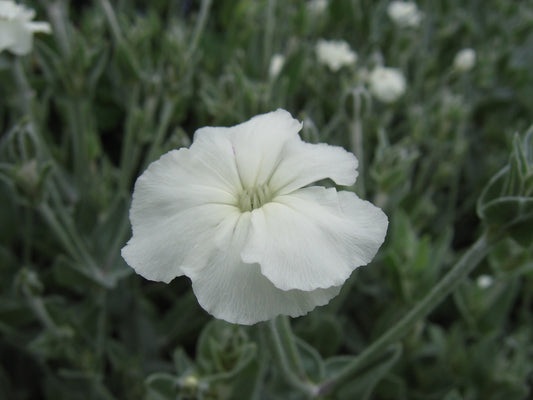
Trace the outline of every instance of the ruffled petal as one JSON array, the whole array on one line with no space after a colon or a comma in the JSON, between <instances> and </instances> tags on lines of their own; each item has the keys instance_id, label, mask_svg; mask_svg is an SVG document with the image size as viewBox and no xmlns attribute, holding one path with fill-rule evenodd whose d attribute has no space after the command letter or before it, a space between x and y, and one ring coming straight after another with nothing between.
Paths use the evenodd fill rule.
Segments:
<instances>
[{"instance_id":1,"label":"ruffled petal","mask_svg":"<svg viewBox=\"0 0 533 400\"><path fill-rule=\"evenodd\" d=\"M359 199L354 193L319 187L309 187L294 192L289 195L280 196L251 213L251 228L249 238L241 254L243 262L260 264L262 273L278 288L284 290L296 289L308 291L342 285L354 269L370 262L383 242L388 224L387 216L378 208L366 201Z\"/></svg>"},{"instance_id":2,"label":"ruffled petal","mask_svg":"<svg viewBox=\"0 0 533 400\"><path fill-rule=\"evenodd\" d=\"M192 259L197 259L205 251L205 247L216 228L228 215L235 211L234 207L217 204L208 204L193 207L172 215L161 213L157 218L154 211L145 219L140 212L134 225L134 234L123 249L121 253L126 262L140 275L150 280L168 282L176 277L184 274L182 266ZM146 208L146 204L138 203L134 206L137 213L140 208ZM200 264L194 263L194 267L201 268Z\"/></svg>"},{"instance_id":3,"label":"ruffled petal","mask_svg":"<svg viewBox=\"0 0 533 400\"><path fill-rule=\"evenodd\" d=\"M284 291L277 288L266 278L262 275L258 264L245 264L240 258L240 252L247 237L250 223L250 213L243 213L226 219L213 240L203 245L211 248L210 252L204 252L200 264L204 265L202 269L184 267L184 271L191 279L194 292L200 304L204 309L215 317L233 323L248 325L273 318L281 314L297 317L305 314L318 306L326 304L339 293L341 287L334 287L309 291L292 290Z\"/></svg>"},{"instance_id":4,"label":"ruffled petal","mask_svg":"<svg viewBox=\"0 0 533 400\"><path fill-rule=\"evenodd\" d=\"M175 277L183 274L180 267L189 253L194 253L201 245L202 238L216 228L225 217L235 211L235 196L228 187L228 181L213 173L213 169L225 167L223 162L216 163L213 158L211 165L206 164L205 154L196 151L192 149L183 149L169 152L151 164L136 182L130 212L133 236L122 250L122 255L126 261L138 273L148 279L168 282Z\"/></svg>"},{"instance_id":5,"label":"ruffled petal","mask_svg":"<svg viewBox=\"0 0 533 400\"><path fill-rule=\"evenodd\" d=\"M0 51L6 49L17 55L22 55L26 54L31 50L32 42L32 36L31 32L24 28L24 27L19 21L4 21L0 20Z\"/></svg>"},{"instance_id":6,"label":"ruffled petal","mask_svg":"<svg viewBox=\"0 0 533 400\"><path fill-rule=\"evenodd\" d=\"M280 159L282 148L288 139L297 138L302 125L299 121L293 118L290 113L280 108L276 111L256 116L245 122L229 128L221 127L207 127L196 130L194 142L208 140L214 137L223 136L231 139L233 156L237 167L242 186L246 188L250 188L265 183L272 174Z\"/></svg>"},{"instance_id":7,"label":"ruffled petal","mask_svg":"<svg viewBox=\"0 0 533 400\"><path fill-rule=\"evenodd\" d=\"M303 142L298 137L285 144L281 157L281 160L270 180L269 185L272 191L281 194L286 194L312 183L323 179L330 178L339 185L350 185L354 184L358 174L356 170L358 165L358 161L354 155L341 147L328 145L323 143L315 144Z\"/></svg>"},{"instance_id":8,"label":"ruffled petal","mask_svg":"<svg viewBox=\"0 0 533 400\"><path fill-rule=\"evenodd\" d=\"M28 22L27 21L26 26L31 32L36 33L46 33L50 34L52 32L51 25L47 22L35 21L37 22Z\"/></svg>"}]
</instances>

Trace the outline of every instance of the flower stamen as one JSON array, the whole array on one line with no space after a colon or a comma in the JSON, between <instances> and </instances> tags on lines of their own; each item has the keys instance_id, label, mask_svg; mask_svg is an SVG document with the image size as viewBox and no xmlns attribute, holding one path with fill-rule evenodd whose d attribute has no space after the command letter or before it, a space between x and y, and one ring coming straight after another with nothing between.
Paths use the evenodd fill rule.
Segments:
<instances>
[{"instance_id":1,"label":"flower stamen","mask_svg":"<svg viewBox=\"0 0 533 400\"><path fill-rule=\"evenodd\" d=\"M238 208L243 212L251 211L258 208L271 201L273 197L270 188L266 185L262 185L250 188L244 188L242 192L240 193L238 201Z\"/></svg>"}]
</instances>

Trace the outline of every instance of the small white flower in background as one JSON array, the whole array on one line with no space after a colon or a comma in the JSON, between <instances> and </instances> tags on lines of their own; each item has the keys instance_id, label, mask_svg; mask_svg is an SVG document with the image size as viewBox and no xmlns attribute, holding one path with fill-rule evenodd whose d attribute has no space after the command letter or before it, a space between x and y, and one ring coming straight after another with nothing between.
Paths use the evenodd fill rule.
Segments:
<instances>
[{"instance_id":1,"label":"small white flower in background","mask_svg":"<svg viewBox=\"0 0 533 400\"><path fill-rule=\"evenodd\" d=\"M477 278L476 282L477 286L482 289L485 289L493 285L493 278L489 275L481 275Z\"/></svg>"},{"instance_id":2,"label":"small white flower in background","mask_svg":"<svg viewBox=\"0 0 533 400\"><path fill-rule=\"evenodd\" d=\"M423 15L414 2L394 1L388 5L387 12L392 21L400 27L417 27L420 25Z\"/></svg>"},{"instance_id":3,"label":"small white flower in background","mask_svg":"<svg viewBox=\"0 0 533 400\"><path fill-rule=\"evenodd\" d=\"M329 0L311 0L307 2L307 7L310 12L316 15L318 15L323 14L326 10L328 6L329 2Z\"/></svg>"},{"instance_id":4,"label":"small white flower in background","mask_svg":"<svg viewBox=\"0 0 533 400\"><path fill-rule=\"evenodd\" d=\"M454 63L453 64L455 69L460 72L466 72L470 70L475 66L476 60L476 53L474 49L466 48L459 51L456 55L454 59Z\"/></svg>"},{"instance_id":5,"label":"small white flower in background","mask_svg":"<svg viewBox=\"0 0 533 400\"><path fill-rule=\"evenodd\" d=\"M351 192L310 185L317 181L330 178L339 185L352 185L356 179L357 158L340 147L302 142L298 134L303 125L286 111L279 110L255 117L234 127L204 127L195 132L193 144L189 147L171 151L152 163L136 181L130 213L133 235L122 251L122 256L137 273L150 280L169 282L177 276L185 275L191 279L193 290L201 306L214 316L232 323L252 324L283 314L295 317L305 314L317 306L328 304L355 268L370 262L383 242L388 224L387 216L378 208Z\"/></svg>"},{"instance_id":6,"label":"small white flower in background","mask_svg":"<svg viewBox=\"0 0 533 400\"><path fill-rule=\"evenodd\" d=\"M357 55L350 47L348 43L342 40L334 41L336 40L328 41L321 39L316 43L316 51L319 62L328 66L334 72L338 71L341 67L353 65L357 62Z\"/></svg>"},{"instance_id":7,"label":"small white flower in background","mask_svg":"<svg viewBox=\"0 0 533 400\"><path fill-rule=\"evenodd\" d=\"M368 76L370 92L379 100L385 103L391 103L395 101L404 94L406 87L406 80L402 73L399 69L379 66L376 66Z\"/></svg>"},{"instance_id":8,"label":"small white flower in background","mask_svg":"<svg viewBox=\"0 0 533 400\"><path fill-rule=\"evenodd\" d=\"M51 33L51 28L49 23L45 22L35 22L31 20L35 17L35 11L22 5L17 4L13 1L9 0L0 0L0 52L7 50L17 55L23 55L27 54L31 51L33 39L33 34L38 32L47 33Z\"/></svg>"},{"instance_id":9,"label":"small white flower in background","mask_svg":"<svg viewBox=\"0 0 533 400\"><path fill-rule=\"evenodd\" d=\"M271 58L269 68L269 75L270 79L274 80L278 76L282 69L285 63L285 56L281 54L274 54Z\"/></svg>"}]
</instances>

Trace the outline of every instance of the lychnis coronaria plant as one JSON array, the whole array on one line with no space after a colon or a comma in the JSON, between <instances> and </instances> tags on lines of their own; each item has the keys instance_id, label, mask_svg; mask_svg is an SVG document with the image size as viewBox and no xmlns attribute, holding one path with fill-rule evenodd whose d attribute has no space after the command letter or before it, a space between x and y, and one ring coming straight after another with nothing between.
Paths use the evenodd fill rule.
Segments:
<instances>
[{"instance_id":1,"label":"lychnis coronaria plant","mask_svg":"<svg viewBox=\"0 0 533 400\"><path fill-rule=\"evenodd\" d=\"M171 151L152 163L136 181L130 213L133 235L122 251L123 257L137 273L150 280L168 282L183 274L191 279L193 290L201 306L217 318L240 324L252 324L281 315L300 316L321 305L325 305L335 296L354 269L370 262L384 240L389 220L381 210L352 192L312 185L318 181L329 178L339 185L353 185L357 176L357 158L341 147L303 142L298 135L302 125L286 111L280 110L257 116L235 127L205 127L196 131L191 147Z\"/></svg>"}]
</instances>

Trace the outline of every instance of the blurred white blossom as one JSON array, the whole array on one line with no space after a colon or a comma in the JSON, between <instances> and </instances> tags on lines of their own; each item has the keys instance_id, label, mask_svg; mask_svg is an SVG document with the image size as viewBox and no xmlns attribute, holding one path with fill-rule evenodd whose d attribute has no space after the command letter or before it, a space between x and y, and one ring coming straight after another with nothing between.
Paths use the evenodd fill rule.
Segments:
<instances>
[{"instance_id":1,"label":"blurred white blossom","mask_svg":"<svg viewBox=\"0 0 533 400\"><path fill-rule=\"evenodd\" d=\"M477 278L476 282L477 286L482 289L485 289L493 285L493 278L489 275L481 275Z\"/></svg>"},{"instance_id":2,"label":"blurred white blossom","mask_svg":"<svg viewBox=\"0 0 533 400\"><path fill-rule=\"evenodd\" d=\"M316 15L319 15L324 13L328 6L329 2L329 0L311 0L307 2L307 7L310 12Z\"/></svg>"},{"instance_id":3,"label":"blurred white blossom","mask_svg":"<svg viewBox=\"0 0 533 400\"><path fill-rule=\"evenodd\" d=\"M389 5L387 9L388 14L392 21L396 24L401 27L417 27L420 25L423 15L414 2L398 1L392 1Z\"/></svg>"},{"instance_id":4,"label":"blurred white blossom","mask_svg":"<svg viewBox=\"0 0 533 400\"><path fill-rule=\"evenodd\" d=\"M475 66L476 60L476 53L474 49L466 48L459 51L456 55L454 59L454 63L453 64L455 69L460 72L466 72L470 70Z\"/></svg>"},{"instance_id":5,"label":"blurred white blossom","mask_svg":"<svg viewBox=\"0 0 533 400\"><path fill-rule=\"evenodd\" d=\"M336 40L328 41L323 39L319 39L316 45L316 51L319 62L328 66L334 72L338 71L341 67L353 65L357 62L357 55L350 47L348 43L342 40Z\"/></svg>"},{"instance_id":6,"label":"blurred white blossom","mask_svg":"<svg viewBox=\"0 0 533 400\"><path fill-rule=\"evenodd\" d=\"M406 87L406 80L400 69L378 66L373 69L368 78L370 92L379 100L385 103L390 103L395 101L404 94Z\"/></svg>"},{"instance_id":7,"label":"blurred white blossom","mask_svg":"<svg viewBox=\"0 0 533 400\"><path fill-rule=\"evenodd\" d=\"M147 279L168 282L178 276L185 275L191 279L193 290L201 306L215 317L234 323L251 324L283 314L295 317L305 314L317 306L326 304L335 296L355 268L370 262L383 242L388 224L387 216L378 208L351 192L309 185L330 177L337 185L353 185L357 176L357 158L340 147L302 142L298 134L303 125L286 111L280 110L260 115L233 127L205 127L196 131L193 144L189 147L171 151L152 163L136 181L130 213L133 235L121 252L128 264Z\"/></svg>"},{"instance_id":8,"label":"blurred white blossom","mask_svg":"<svg viewBox=\"0 0 533 400\"><path fill-rule=\"evenodd\" d=\"M13 1L9 0L0 0L0 52L7 50L17 55L23 55L27 54L31 51L33 39L33 34L38 32L47 33L51 33L51 28L49 23L45 22L35 22L31 20L35 17L35 11L22 5L17 4Z\"/></svg>"},{"instance_id":9,"label":"blurred white blossom","mask_svg":"<svg viewBox=\"0 0 533 400\"><path fill-rule=\"evenodd\" d=\"M269 68L269 75L270 79L274 80L279 74L281 71L285 63L285 56L281 54L277 53L271 57Z\"/></svg>"}]
</instances>

